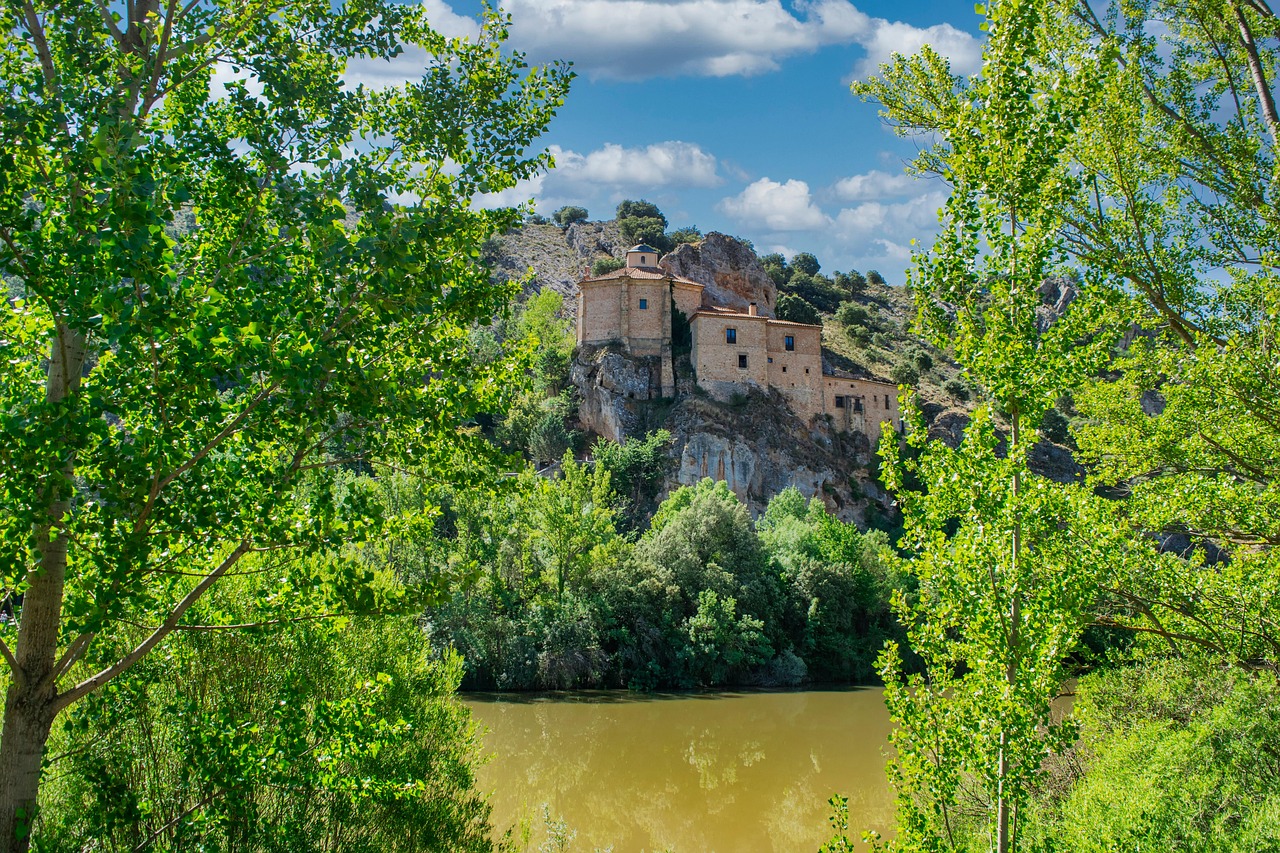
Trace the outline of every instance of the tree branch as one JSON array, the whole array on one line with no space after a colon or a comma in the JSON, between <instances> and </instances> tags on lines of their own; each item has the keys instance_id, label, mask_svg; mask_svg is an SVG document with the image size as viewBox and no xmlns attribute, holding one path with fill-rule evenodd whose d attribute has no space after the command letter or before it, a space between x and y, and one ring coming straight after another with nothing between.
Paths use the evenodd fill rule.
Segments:
<instances>
[{"instance_id":1,"label":"tree branch","mask_svg":"<svg viewBox=\"0 0 1280 853\"><path fill-rule=\"evenodd\" d=\"M175 629L185 612L201 598L205 592L252 548L249 540L242 540L238 546L212 571L201 580L173 609L168 617L137 647L114 664L106 668L55 698L51 706L55 714L89 693L101 687L118 675L130 668Z\"/></svg>"}]
</instances>

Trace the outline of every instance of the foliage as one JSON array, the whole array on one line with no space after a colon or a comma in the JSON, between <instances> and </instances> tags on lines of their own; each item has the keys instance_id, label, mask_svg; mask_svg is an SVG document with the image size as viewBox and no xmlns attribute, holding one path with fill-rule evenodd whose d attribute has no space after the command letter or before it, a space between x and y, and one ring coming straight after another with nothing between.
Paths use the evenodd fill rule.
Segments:
<instances>
[{"instance_id":1,"label":"foliage","mask_svg":"<svg viewBox=\"0 0 1280 853\"><path fill-rule=\"evenodd\" d=\"M1039 479L1027 467L1028 434L1058 394L1101 365L1108 353L1097 306L1077 301L1069 317L1041 332L1036 313L1039 285L1059 255L1060 208L1077 180L1061 157L1077 118L1088 112L1098 87L1050 79L1052 96L1031 88L1040 57L1055 49L1059 21L1045 3L1012 1L987 4L983 72L964 84L965 92L932 102L943 142L935 151L953 187L932 252L916 254L911 277L923 330L938 348L953 347L959 362L1010 419L1007 449L1002 455L990 410L978 407L957 449L929 440L922 417L913 413L908 441L921 455L903 461L895 441L882 442L887 482L903 499L904 546L914 553L909 570L919 580L919 598L894 602L913 649L924 661L926 672L903 679L897 648L891 645L882 662L887 701L897 726L890 772L898 797L899 836L895 844L906 851L955 848L954 822L965 811L976 814L991 850L1008 853L1023 841L1013 816L1025 808L1046 756L1068 744L1074 731L1049 716L1063 657L1073 647L1093 602L1100 567L1120 560L1102 508L1091 493ZM900 79L924 72L955 86L942 60L926 46L919 57L883 67L883 78L854 86L862 93L896 105ZM928 491L923 494L902 491L902 469L913 472Z\"/></svg>"},{"instance_id":2,"label":"foliage","mask_svg":"<svg viewBox=\"0 0 1280 853\"><path fill-rule=\"evenodd\" d=\"M625 261L616 258L608 257L606 258L599 258L592 262L591 272L593 276L598 276L606 274L625 267Z\"/></svg>"},{"instance_id":3,"label":"foliage","mask_svg":"<svg viewBox=\"0 0 1280 853\"><path fill-rule=\"evenodd\" d=\"M896 384L902 386L914 386L919 382L920 374L915 364L908 361L900 361L895 363L890 373L891 380Z\"/></svg>"},{"instance_id":4,"label":"foliage","mask_svg":"<svg viewBox=\"0 0 1280 853\"><path fill-rule=\"evenodd\" d=\"M791 272L784 257L779 253L770 253L759 257L761 265L777 287L781 288L788 282Z\"/></svg>"},{"instance_id":5,"label":"foliage","mask_svg":"<svg viewBox=\"0 0 1280 853\"><path fill-rule=\"evenodd\" d=\"M811 276L817 276L820 270L820 265L817 259L813 254L806 252L801 252L794 255L790 261L790 268L796 272L801 272Z\"/></svg>"},{"instance_id":6,"label":"foliage","mask_svg":"<svg viewBox=\"0 0 1280 853\"><path fill-rule=\"evenodd\" d=\"M817 309L801 297L788 293L782 293L777 300L776 313L778 319L793 322L815 325L821 325L821 316Z\"/></svg>"},{"instance_id":7,"label":"foliage","mask_svg":"<svg viewBox=\"0 0 1280 853\"><path fill-rule=\"evenodd\" d=\"M303 621L252 632L187 632L63 717L53 742L62 769L42 791L43 816L38 848L52 850L215 849L317 851L488 850L488 806L473 784L481 744L466 711L452 697L462 670L456 655L437 659L413 618L360 618L351 622ZM200 622L217 622L230 614L248 618L271 590L259 577L231 584L197 606Z\"/></svg>"},{"instance_id":8,"label":"foliage","mask_svg":"<svg viewBox=\"0 0 1280 853\"><path fill-rule=\"evenodd\" d=\"M1175 659L1156 658L1136 666L1092 674L1080 682L1076 707L1083 731L1070 759L1055 766L1056 784L1042 786L1027 819L1027 833L1047 851L1166 850L1262 851L1280 849L1280 791L1275 782L1280 765L1274 746L1280 739L1280 689L1274 673L1202 666Z\"/></svg>"},{"instance_id":9,"label":"foliage","mask_svg":"<svg viewBox=\"0 0 1280 853\"><path fill-rule=\"evenodd\" d=\"M563 229L567 229L571 225L578 222L585 222L588 218L588 210L582 207L566 205L558 209L553 213L551 218L554 223Z\"/></svg>"},{"instance_id":10,"label":"foliage","mask_svg":"<svg viewBox=\"0 0 1280 853\"><path fill-rule=\"evenodd\" d=\"M616 209L616 218L623 242L628 245L647 244L665 253L673 248L672 242L665 233L668 223L667 219L655 205L646 201L623 200Z\"/></svg>"},{"instance_id":11,"label":"foliage","mask_svg":"<svg viewBox=\"0 0 1280 853\"><path fill-rule=\"evenodd\" d=\"M624 516L630 529L636 529L649 512L664 478L676 462L666 453L672 441L672 434L663 428L642 437L628 437L620 444L599 438L591 450L596 466L608 472L613 489L623 498L628 509Z\"/></svg>"},{"instance_id":12,"label":"foliage","mask_svg":"<svg viewBox=\"0 0 1280 853\"><path fill-rule=\"evenodd\" d=\"M813 275L800 270L790 269L786 284L778 285L786 292L801 297L822 312L834 312L846 294L830 280L820 275Z\"/></svg>"},{"instance_id":13,"label":"foliage","mask_svg":"<svg viewBox=\"0 0 1280 853\"><path fill-rule=\"evenodd\" d=\"M431 466L463 443L481 460L486 448L458 426L504 405L514 387L514 363L470 361L470 325L491 318L508 297L478 261L484 239L518 223L518 210L477 210L472 198L512 187L550 163L546 152L525 153L561 104L570 76L564 67L533 68L503 49L507 19L488 12L475 40L447 39L430 30L423 6L373 1L344 5L266 2L247 8L205 1L165 5L151 0L114 7L76 0L70 3L5 5L0 30L0 76L6 83L5 119L0 125L0 274L19 279L21 296L0 307L3 478L0 482L0 579L16 616L0 632L11 677L0 753L0 849L25 848L14 821L34 807L44 740L56 715L135 666L188 617L190 607L252 552L323 552L379 533L379 511L353 492L339 504L328 487L343 465ZM345 86L346 63L387 60L409 50L423 55L422 79L383 88ZM337 569L306 583L360 585L361 575Z\"/></svg>"},{"instance_id":14,"label":"foliage","mask_svg":"<svg viewBox=\"0 0 1280 853\"><path fill-rule=\"evenodd\" d=\"M969 400L970 396L970 390L963 380L956 378L952 378L944 384L943 389L955 402L965 402Z\"/></svg>"},{"instance_id":15,"label":"foliage","mask_svg":"<svg viewBox=\"0 0 1280 853\"><path fill-rule=\"evenodd\" d=\"M836 286L847 291L850 297L856 297L865 293L867 286L867 280L858 270L851 270L847 273L842 273L838 272L834 275L833 279Z\"/></svg>"},{"instance_id":16,"label":"foliage","mask_svg":"<svg viewBox=\"0 0 1280 853\"><path fill-rule=\"evenodd\" d=\"M703 238L702 232L695 226L692 225L673 230L667 235L673 245L688 244L699 243Z\"/></svg>"},{"instance_id":17,"label":"foliage","mask_svg":"<svg viewBox=\"0 0 1280 853\"><path fill-rule=\"evenodd\" d=\"M866 278L867 283L878 286L886 286L887 282L879 272L875 269L867 271Z\"/></svg>"},{"instance_id":18,"label":"foliage","mask_svg":"<svg viewBox=\"0 0 1280 853\"><path fill-rule=\"evenodd\" d=\"M584 539L563 590L557 589L554 551L541 543L538 489L569 502L562 480L538 481L523 475L497 504L460 501L452 506L455 522L439 541L449 564L475 567L481 579L473 592L458 595L431 617L433 643L456 648L465 657L467 687L516 689L621 686L648 689L730 683L795 684L808 676L847 682L872 678L874 656L887 636L899 637L887 603L891 591L903 583L883 534L862 534L828 515L820 501L807 502L792 489L773 499L757 533L743 505L723 483L704 482L674 491L634 546L606 529ZM598 444L597 469L614 469L617 463L605 457L656 459L661 452L660 434L613 452ZM559 529L580 516L561 511ZM607 540L609 547L592 550L587 543ZM623 515L642 518L624 503Z\"/></svg>"}]
</instances>

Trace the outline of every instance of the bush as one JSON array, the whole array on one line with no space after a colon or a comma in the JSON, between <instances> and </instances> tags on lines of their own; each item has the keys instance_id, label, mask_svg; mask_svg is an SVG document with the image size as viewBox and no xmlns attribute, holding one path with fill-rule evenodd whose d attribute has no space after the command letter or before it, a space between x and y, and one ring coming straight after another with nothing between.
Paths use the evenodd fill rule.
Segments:
<instances>
[{"instance_id":1,"label":"bush","mask_svg":"<svg viewBox=\"0 0 1280 853\"><path fill-rule=\"evenodd\" d=\"M821 316L817 309L801 297L793 294L785 293L778 298L776 310L777 318L786 321L816 325L821 325Z\"/></svg>"},{"instance_id":2,"label":"bush","mask_svg":"<svg viewBox=\"0 0 1280 853\"><path fill-rule=\"evenodd\" d=\"M970 391L967 385L961 380L957 378L952 378L944 384L943 389L955 402L964 402L969 400L970 396Z\"/></svg>"},{"instance_id":3,"label":"bush","mask_svg":"<svg viewBox=\"0 0 1280 853\"><path fill-rule=\"evenodd\" d=\"M343 851L489 851L488 807L473 778L482 750L466 709L453 698L462 671L456 654L433 652L416 619L364 617L344 627L332 622L302 622L254 631L173 634L165 648L57 721L52 746L64 759L41 797L44 850L226 850L322 853L339 837ZM191 613L200 622L240 621L258 598L278 594L265 583L266 574L222 592L206 613Z\"/></svg>"},{"instance_id":4,"label":"bush","mask_svg":"<svg viewBox=\"0 0 1280 853\"><path fill-rule=\"evenodd\" d=\"M1043 416L1039 430L1042 437L1056 444L1067 445L1072 441L1069 430L1069 423L1066 417L1056 409L1049 409Z\"/></svg>"},{"instance_id":5,"label":"bush","mask_svg":"<svg viewBox=\"0 0 1280 853\"><path fill-rule=\"evenodd\" d=\"M796 271L805 273L811 276L817 276L820 270L820 265L817 259L813 254L806 252L800 252L793 256L790 262L791 268Z\"/></svg>"},{"instance_id":6,"label":"bush","mask_svg":"<svg viewBox=\"0 0 1280 853\"><path fill-rule=\"evenodd\" d=\"M906 386L913 386L917 384L919 380L919 373L915 365L905 361L900 361L894 365L890 374L891 380L896 384Z\"/></svg>"},{"instance_id":7,"label":"bush","mask_svg":"<svg viewBox=\"0 0 1280 853\"><path fill-rule=\"evenodd\" d=\"M552 220L562 228L567 229L572 223L586 221L588 218L588 210L582 207L566 205L555 211L552 215Z\"/></svg>"},{"instance_id":8,"label":"bush","mask_svg":"<svg viewBox=\"0 0 1280 853\"><path fill-rule=\"evenodd\" d=\"M689 226L672 231L667 237L673 245L697 243L702 240L703 236L700 230L695 226Z\"/></svg>"},{"instance_id":9,"label":"bush","mask_svg":"<svg viewBox=\"0 0 1280 853\"><path fill-rule=\"evenodd\" d=\"M615 258L609 257L596 259L592 265L592 275L599 276L625 267L625 261Z\"/></svg>"},{"instance_id":10,"label":"bush","mask_svg":"<svg viewBox=\"0 0 1280 853\"><path fill-rule=\"evenodd\" d=\"M908 353L908 357L921 374L933 368L934 363L932 356L926 351L920 348L913 348Z\"/></svg>"}]
</instances>

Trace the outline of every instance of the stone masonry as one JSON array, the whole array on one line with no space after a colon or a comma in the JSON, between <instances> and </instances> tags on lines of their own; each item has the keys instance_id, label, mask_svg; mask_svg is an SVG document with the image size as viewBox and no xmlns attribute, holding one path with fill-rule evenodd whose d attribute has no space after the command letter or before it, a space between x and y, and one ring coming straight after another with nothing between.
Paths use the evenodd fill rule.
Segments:
<instances>
[{"instance_id":1,"label":"stone masonry","mask_svg":"<svg viewBox=\"0 0 1280 853\"><path fill-rule=\"evenodd\" d=\"M761 315L753 301L744 313L708 303L704 286L658 267L658 252L646 245L637 245L626 253L626 267L603 275L584 279L580 284L578 311L578 343L583 346L619 344L632 356L661 359L661 397L675 395L675 377L672 359L672 303L689 318L692 340L691 358L698 386L723 402L751 388L779 390L802 421L829 415L837 429L866 434L873 444L879 440L882 422L889 422L894 432L902 428L895 385L822 371L821 326L788 322Z\"/></svg>"}]
</instances>

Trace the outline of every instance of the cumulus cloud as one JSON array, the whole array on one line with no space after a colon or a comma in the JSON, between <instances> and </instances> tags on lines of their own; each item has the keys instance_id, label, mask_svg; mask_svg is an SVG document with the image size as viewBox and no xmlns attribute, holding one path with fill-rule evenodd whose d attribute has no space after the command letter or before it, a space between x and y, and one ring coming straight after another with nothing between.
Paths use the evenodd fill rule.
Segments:
<instances>
[{"instance_id":1,"label":"cumulus cloud","mask_svg":"<svg viewBox=\"0 0 1280 853\"><path fill-rule=\"evenodd\" d=\"M922 181L904 172L892 173L879 170L873 170L866 173L851 176L837 181L831 188L832 194L841 201L855 201L899 197L921 189Z\"/></svg>"},{"instance_id":2,"label":"cumulus cloud","mask_svg":"<svg viewBox=\"0 0 1280 853\"><path fill-rule=\"evenodd\" d=\"M861 45L868 56L859 68L872 71L895 51L909 52L928 42L957 61L957 67L969 68L980 51L978 40L948 25L920 28L867 15L848 0L799 0L785 5L781 0L508 0L502 6L512 17L512 44L538 62L567 58L589 76L635 80L656 77L753 75L778 69L786 57L832 45ZM425 0L428 16L436 28L447 35L475 35L478 25L474 19L456 13L448 0ZM354 70L380 82L395 75L362 65ZM389 65L411 67L416 56L408 56Z\"/></svg>"},{"instance_id":3,"label":"cumulus cloud","mask_svg":"<svg viewBox=\"0 0 1280 853\"><path fill-rule=\"evenodd\" d=\"M484 195L476 199L476 204L483 207L513 206L535 198L539 211L546 211L565 203L584 203L585 199L605 194L617 195L631 191L642 193L665 187L678 189L715 187L721 183L717 158L695 144L674 140L633 148L610 142L593 151L582 153L554 145L549 148L556 165L548 172L524 181L503 192Z\"/></svg>"},{"instance_id":4,"label":"cumulus cloud","mask_svg":"<svg viewBox=\"0 0 1280 853\"><path fill-rule=\"evenodd\" d=\"M935 189L898 202L869 201L843 209L835 217L833 230L838 237L849 242L870 239L885 242L882 236L886 234L905 239L930 237L935 234L938 226L937 212L946 202L947 192Z\"/></svg>"},{"instance_id":5,"label":"cumulus cloud","mask_svg":"<svg viewBox=\"0 0 1280 853\"><path fill-rule=\"evenodd\" d=\"M627 148L614 143L606 143L602 148L583 154L553 146L556 168L552 174L556 182L581 182L618 187L654 187L669 186L692 187L711 187L720 184L716 158L695 144L679 141L668 141L637 148Z\"/></svg>"},{"instance_id":6,"label":"cumulus cloud","mask_svg":"<svg viewBox=\"0 0 1280 853\"><path fill-rule=\"evenodd\" d=\"M894 54L911 55L927 44L950 60L952 73L967 75L975 73L981 66L982 43L973 36L945 23L925 28L919 28L900 22L877 20L872 31L859 42L866 50L866 56L854 67L853 77L863 78L876 74L880 65L889 61Z\"/></svg>"},{"instance_id":7,"label":"cumulus cloud","mask_svg":"<svg viewBox=\"0 0 1280 853\"><path fill-rule=\"evenodd\" d=\"M757 227L773 232L802 231L827 228L832 222L814 203L807 182L793 179L780 183L767 178L762 178L747 186L740 194L723 199L716 209L747 227Z\"/></svg>"}]
</instances>

